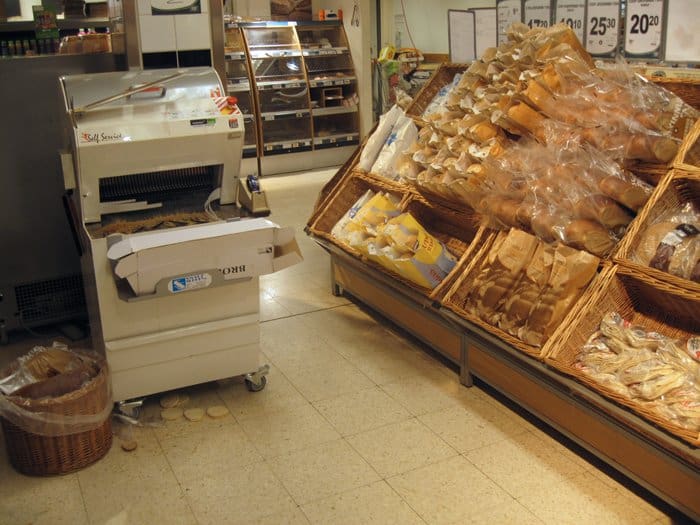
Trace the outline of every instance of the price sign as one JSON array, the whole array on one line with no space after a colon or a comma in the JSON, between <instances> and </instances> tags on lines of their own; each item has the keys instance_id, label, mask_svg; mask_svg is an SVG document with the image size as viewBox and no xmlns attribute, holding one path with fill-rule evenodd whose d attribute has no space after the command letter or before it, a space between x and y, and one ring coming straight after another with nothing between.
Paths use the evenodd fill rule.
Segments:
<instances>
[{"instance_id":1,"label":"price sign","mask_svg":"<svg viewBox=\"0 0 700 525\"><path fill-rule=\"evenodd\" d=\"M524 0L524 22L529 28L548 27L551 21L551 9L550 0Z\"/></svg>"},{"instance_id":2,"label":"price sign","mask_svg":"<svg viewBox=\"0 0 700 525\"><path fill-rule=\"evenodd\" d=\"M664 4L663 0L627 0L625 28L625 39L624 44L625 54L629 56L654 56L658 54L662 42L664 21L663 20L663 12Z\"/></svg>"},{"instance_id":3,"label":"price sign","mask_svg":"<svg viewBox=\"0 0 700 525\"><path fill-rule=\"evenodd\" d=\"M700 35L697 30L697 0L668 0L664 50L666 62L700 62Z\"/></svg>"},{"instance_id":4,"label":"price sign","mask_svg":"<svg viewBox=\"0 0 700 525\"><path fill-rule=\"evenodd\" d=\"M497 2L497 32L498 44L507 41L506 31L513 23L522 21L522 6L520 0L501 0Z\"/></svg>"},{"instance_id":5,"label":"price sign","mask_svg":"<svg viewBox=\"0 0 700 525\"><path fill-rule=\"evenodd\" d=\"M594 56L609 56L615 54L619 40L619 26L620 4L620 0L588 0L587 10L586 38L584 44L587 51Z\"/></svg>"},{"instance_id":6,"label":"price sign","mask_svg":"<svg viewBox=\"0 0 700 525\"><path fill-rule=\"evenodd\" d=\"M555 19L556 23L565 23L572 29L580 41L584 41L585 9L585 1L583 0L576 1L564 0L558 0L556 4Z\"/></svg>"}]
</instances>

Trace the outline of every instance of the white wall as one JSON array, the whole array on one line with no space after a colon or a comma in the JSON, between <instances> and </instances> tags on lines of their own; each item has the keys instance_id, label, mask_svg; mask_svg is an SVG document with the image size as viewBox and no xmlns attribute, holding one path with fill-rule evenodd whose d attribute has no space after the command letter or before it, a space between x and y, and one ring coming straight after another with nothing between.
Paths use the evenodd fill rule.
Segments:
<instances>
[{"instance_id":1,"label":"white wall","mask_svg":"<svg viewBox=\"0 0 700 525\"><path fill-rule=\"evenodd\" d=\"M398 44L395 40L398 34L401 47L416 47L424 53L442 53L447 54L449 50L447 23L447 9L464 9L484 7L495 7L495 0L434 0L430 1L418 0L402 0L405 7L405 23L404 21L401 0L393 0L393 20L389 21L388 33L383 33L384 43ZM411 44L406 26L407 24L415 45Z\"/></svg>"}]
</instances>

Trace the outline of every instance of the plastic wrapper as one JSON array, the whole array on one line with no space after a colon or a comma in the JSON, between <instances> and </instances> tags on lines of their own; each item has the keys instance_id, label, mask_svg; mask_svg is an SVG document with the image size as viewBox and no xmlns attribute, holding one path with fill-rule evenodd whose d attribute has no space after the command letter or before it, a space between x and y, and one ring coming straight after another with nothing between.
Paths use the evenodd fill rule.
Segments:
<instances>
[{"instance_id":1,"label":"plastic wrapper","mask_svg":"<svg viewBox=\"0 0 700 525\"><path fill-rule=\"evenodd\" d=\"M685 279L700 283L700 210L695 209L693 203L687 202L682 209L674 210L669 210L659 216L641 233L639 243L636 250L631 257L635 262L661 270Z\"/></svg>"},{"instance_id":2,"label":"plastic wrapper","mask_svg":"<svg viewBox=\"0 0 700 525\"><path fill-rule=\"evenodd\" d=\"M617 312L608 312L601 321L600 330L592 334L579 353L575 367L596 381L620 395L638 402L684 428L700 431L700 363L693 351L696 346L697 336L685 341L674 340L657 333L647 331L626 321Z\"/></svg>"},{"instance_id":3,"label":"plastic wrapper","mask_svg":"<svg viewBox=\"0 0 700 525\"><path fill-rule=\"evenodd\" d=\"M396 121L384 145L378 155L376 160L372 166L371 172L382 176L392 180L397 180L400 176L398 170L398 165L400 157L403 153L411 144L415 142L418 136L418 130L412 119L404 115L400 115Z\"/></svg>"},{"instance_id":4,"label":"plastic wrapper","mask_svg":"<svg viewBox=\"0 0 700 525\"><path fill-rule=\"evenodd\" d=\"M554 246L540 242L535 237L520 230L514 229L498 238L474 281L465 303L465 308L482 319L533 346L541 346L552 334L596 273L599 260L590 254L560 245Z\"/></svg>"},{"instance_id":5,"label":"plastic wrapper","mask_svg":"<svg viewBox=\"0 0 700 525\"><path fill-rule=\"evenodd\" d=\"M448 96L450 92L455 86L459 85L462 75L460 74L456 74L451 83L447 84L441 88L431 101L423 112L422 116L426 118L439 111L446 106Z\"/></svg>"},{"instance_id":6,"label":"plastic wrapper","mask_svg":"<svg viewBox=\"0 0 700 525\"><path fill-rule=\"evenodd\" d=\"M371 190L367 190L346 212L334 226L331 231L332 236L337 237L341 237L347 226L356 215L361 208L375 195L375 192Z\"/></svg>"},{"instance_id":7,"label":"plastic wrapper","mask_svg":"<svg viewBox=\"0 0 700 525\"><path fill-rule=\"evenodd\" d=\"M380 151L390 134L394 125L403 112L398 106L394 105L391 109L381 116L376 128L372 134L368 139L360 155L358 167L366 172L371 169Z\"/></svg>"},{"instance_id":8,"label":"plastic wrapper","mask_svg":"<svg viewBox=\"0 0 700 525\"><path fill-rule=\"evenodd\" d=\"M3 372L0 381L0 416L26 432L43 436L63 436L93 430L101 426L110 415L113 405L106 361L95 353L72 350L55 342L53 348L35 347L27 354L17 359ZM94 400L100 404L86 414L74 413L67 414L61 413L61 404L82 395L92 395L89 388L101 388L100 395L95 394Z\"/></svg>"}]
</instances>

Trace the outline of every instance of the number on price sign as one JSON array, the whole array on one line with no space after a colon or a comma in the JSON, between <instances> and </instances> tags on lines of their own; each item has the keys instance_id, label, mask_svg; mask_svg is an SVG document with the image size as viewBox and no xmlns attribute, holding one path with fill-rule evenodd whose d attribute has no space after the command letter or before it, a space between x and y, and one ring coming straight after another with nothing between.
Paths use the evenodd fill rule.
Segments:
<instances>
[{"instance_id":1,"label":"number on price sign","mask_svg":"<svg viewBox=\"0 0 700 525\"><path fill-rule=\"evenodd\" d=\"M525 0L524 5L524 21L530 28L537 27L547 27L550 25L551 15L551 9L550 0Z\"/></svg>"},{"instance_id":2,"label":"number on price sign","mask_svg":"<svg viewBox=\"0 0 700 525\"><path fill-rule=\"evenodd\" d=\"M567 24L573 30L580 41L584 41L585 0L574 1L570 0L558 0L556 4L555 19L557 22Z\"/></svg>"},{"instance_id":3,"label":"number on price sign","mask_svg":"<svg viewBox=\"0 0 700 525\"><path fill-rule=\"evenodd\" d=\"M663 10L664 4L663 0L627 0L624 49L627 56L653 56L658 55L663 35Z\"/></svg>"},{"instance_id":4,"label":"number on price sign","mask_svg":"<svg viewBox=\"0 0 700 525\"><path fill-rule=\"evenodd\" d=\"M587 19L585 45L587 51L594 56L610 56L615 54L619 40L619 30L620 0L588 0L587 7Z\"/></svg>"}]
</instances>

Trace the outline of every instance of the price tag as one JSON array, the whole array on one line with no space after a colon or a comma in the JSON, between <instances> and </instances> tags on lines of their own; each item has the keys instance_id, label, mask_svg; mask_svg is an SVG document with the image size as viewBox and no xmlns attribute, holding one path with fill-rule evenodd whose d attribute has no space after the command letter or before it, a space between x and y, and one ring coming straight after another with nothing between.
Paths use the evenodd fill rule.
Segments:
<instances>
[{"instance_id":1,"label":"price tag","mask_svg":"<svg viewBox=\"0 0 700 525\"><path fill-rule=\"evenodd\" d=\"M624 49L626 55L639 56L657 55L662 41L664 23L663 18L663 12L664 4L663 0L627 0L626 12Z\"/></svg>"},{"instance_id":2,"label":"price tag","mask_svg":"<svg viewBox=\"0 0 700 525\"><path fill-rule=\"evenodd\" d=\"M350 84L350 80L346 79L342 81L343 86L344 85L348 85Z\"/></svg>"},{"instance_id":3,"label":"price tag","mask_svg":"<svg viewBox=\"0 0 700 525\"><path fill-rule=\"evenodd\" d=\"M549 27L551 20L551 9L550 0L524 0L524 22L529 28Z\"/></svg>"},{"instance_id":4,"label":"price tag","mask_svg":"<svg viewBox=\"0 0 700 525\"><path fill-rule=\"evenodd\" d=\"M497 2L497 44L507 41L506 31L513 23L522 21L522 9L521 0L501 0Z\"/></svg>"},{"instance_id":5,"label":"price tag","mask_svg":"<svg viewBox=\"0 0 700 525\"><path fill-rule=\"evenodd\" d=\"M585 1L583 0L574 1L568 0L558 0L556 5L555 20L558 23L565 23L573 30L580 41L584 41L585 9Z\"/></svg>"},{"instance_id":6,"label":"price tag","mask_svg":"<svg viewBox=\"0 0 700 525\"><path fill-rule=\"evenodd\" d=\"M275 120L275 116L273 115L264 115L263 120L268 121L273 121Z\"/></svg>"},{"instance_id":7,"label":"price tag","mask_svg":"<svg viewBox=\"0 0 700 525\"><path fill-rule=\"evenodd\" d=\"M594 56L606 56L615 54L619 40L619 26L620 4L620 0L588 0L587 11L586 38L584 44L587 51Z\"/></svg>"}]
</instances>

